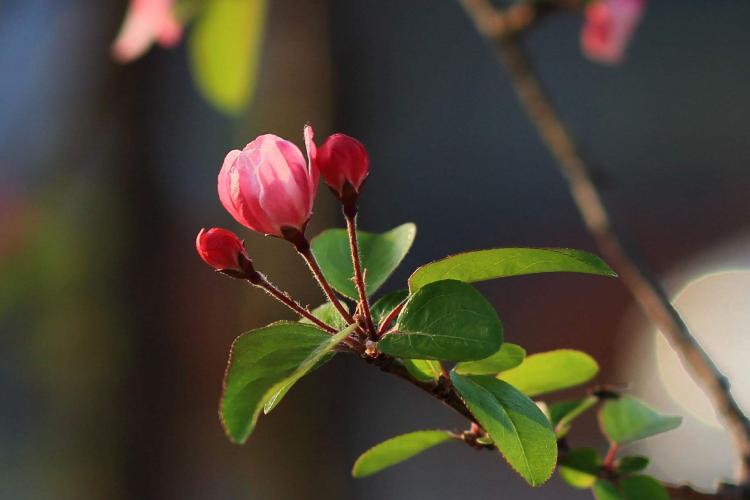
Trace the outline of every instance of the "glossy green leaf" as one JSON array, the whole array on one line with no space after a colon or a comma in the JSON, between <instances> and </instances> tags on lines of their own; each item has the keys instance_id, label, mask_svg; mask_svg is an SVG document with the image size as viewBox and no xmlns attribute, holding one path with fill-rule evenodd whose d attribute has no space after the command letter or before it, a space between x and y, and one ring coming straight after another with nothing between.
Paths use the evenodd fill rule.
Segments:
<instances>
[{"instance_id":1,"label":"glossy green leaf","mask_svg":"<svg viewBox=\"0 0 750 500\"><path fill-rule=\"evenodd\" d=\"M554 469L557 456L557 447L556 440L549 421L533 401L510 385L494 378L485 376L462 376L451 371L451 379L456 389L477 421L493 440L496 446L514 469L532 486L542 485L550 477Z\"/></svg>"},{"instance_id":2,"label":"glossy green leaf","mask_svg":"<svg viewBox=\"0 0 750 500\"><path fill-rule=\"evenodd\" d=\"M561 477L566 483L575 488L586 489L591 488L597 480L601 465L601 458L597 450L590 448L580 448L571 450L564 455L560 462L559 471Z\"/></svg>"},{"instance_id":3,"label":"glossy green leaf","mask_svg":"<svg viewBox=\"0 0 750 500\"><path fill-rule=\"evenodd\" d=\"M464 375L486 375L495 374L518 366L523 360L526 354L525 350L521 347L515 344L509 343L504 343L496 353L486 358L476 361L459 362L454 368L455 372Z\"/></svg>"},{"instance_id":4,"label":"glossy green leaf","mask_svg":"<svg viewBox=\"0 0 750 500\"><path fill-rule=\"evenodd\" d=\"M468 284L453 280L435 282L423 288L409 298L398 318L395 328L397 332L386 335L378 344L378 348L381 352L403 358L431 359L457 361L482 359L496 352L501 347L503 335L501 324L494 309L480 293Z\"/></svg>"},{"instance_id":5,"label":"glossy green leaf","mask_svg":"<svg viewBox=\"0 0 750 500\"><path fill-rule=\"evenodd\" d=\"M623 396L617 399L606 400L599 413L599 420L602 430L611 441L621 444L632 442L674 429L680 425L683 417L675 416L664 416L655 411L646 404L631 396Z\"/></svg>"},{"instance_id":6,"label":"glossy green leaf","mask_svg":"<svg viewBox=\"0 0 750 500\"><path fill-rule=\"evenodd\" d=\"M447 257L420 267L409 277L409 287L412 292L432 282L447 279L452 279L468 282L475 282L498 278L521 275L551 272L572 272L610 276L616 276L615 272L597 256L580 250L547 248L500 248L467 252Z\"/></svg>"},{"instance_id":7,"label":"glossy green leaf","mask_svg":"<svg viewBox=\"0 0 750 500\"><path fill-rule=\"evenodd\" d=\"M379 325L384 320L391 311L408 297L408 290L400 290L386 294L371 305L371 314L374 324Z\"/></svg>"},{"instance_id":8,"label":"glossy green leaf","mask_svg":"<svg viewBox=\"0 0 750 500\"><path fill-rule=\"evenodd\" d=\"M572 421L589 409L596 405L599 399L594 396L588 396L588 397L580 399L557 402L549 405L549 409L550 419L555 430L556 435L558 439L564 436L569 432Z\"/></svg>"},{"instance_id":9,"label":"glossy green leaf","mask_svg":"<svg viewBox=\"0 0 750 500\"><path fill-rule=\"evenodd\" d=\"M624 475L636 473L641 471L647 467L649 463L649 458L642 456L627 456L620 459L617 468L618 473Z\"/></svg>"},{"instance_id":10,"label":"glossy green leaf","mask_svg":"<svg viewBox=\"0 0 750 500\"><path fill-rule=\"evenodd\" d=\"M644 475L636 475L622 478L619 483L620 489L622 490L625 500L669 500L669 496L665 488L657 480L650 476Z\"/></svg>"},{"instance_id":11,"label":"glossy green leaf","mask_svg":"<svg viewBox=\"0 0 750 500\"><path fill-rule=\"evenodd\" d=\"M590 380L598 373L599 367L595 360L587 354L579 351L567 349L562 349L529 355L519 366L498 374L498 378L509 383L528 395L533 396L577 386Z\"/></svg>"},{"instance_id":12,"label":"glossy green leaf","mask_svg":"<svg viewBox=\"0 0 750 500\"><path fill-rule=\"evenodd\" d=\"M233 442L244 443L252 432L260 412L275 386L294 374L310 355L330 341L331 336L315 327L296 322L279 322L241 335L233 343L224 382L224 389L220 405L220 416L227 435Z\"/></svg>"},{"instance_id":13,"label":"glossy green leaf","mask_svg":"<svg viewBox=\"0 0 750 500\"><path fill-rule=\"evenodd\" d=\"M266 11L266 0L211 0L206 2L192 28L189 43L189 54L193 78L206 99L220 111L230 114L236 114L243 111L254 93L258 63L260 59Z\"/></svg>"},{"instance_id":14,"label":"glossy green leaf","mask_svg":"<svg viewBox=\"0 0 750 500\"><path fill-rule=\"evenodd\" d=\"M416 225L407 223L381 234L358 231L359 250L362 267L365 273L366 289L368 296L374 293L387 279L398 266L409 251L416 234ZM353 270L347 229L329 229L320 234L312 240L312 251L326 278L333 287L345 296L354 299L359 297L353 281Z\"/></svg>"},{"instance_id":15,"label":"glossy green leaf","mask_svg":"<svg viewBox=\"0 0 750 500\"><path fill-rule=\"evenodd\" d=\"M357 459L353 467L352 474L355 478L363 478L404 461L428 449L452 439L450 432L440 430L424 430L401 435L387 440L375 446L364 453Z\"/></svg>"},{"instance_id":16,"label":"glossy green leaf","mask_svg":"<svg viewBox=\"0 0 750 500\"><path fill-rule=\"evenodd\" d=\"M278 383L268 391L268 397L264 405L264 414L268 414L279 404L281 400L295 383L304 376L330 358L332 354L332 350L357 328L357 324L352 324L333 335L325 342L319 345L299 366L292 374L282 381Z\"/></svg>"},{"instance_id":17,"label":"glossy green leaf","mask_svg":"<svg viewBox=\"0 0 750 500\"><path fill-rule=\"evenodd\" d=\"M595 482L592 488L592 491L596 500L624 500L624 498L614 484L608 480L600 479Z\"/></svg>"},{"instance_id":18,"label":"glossy green leaf","mask_svg":"<svg viewBox=\"0 0 750 500\"><path fill-rule=\"evenodd\" d=\"M424 382L430 382L438 380L442 372L440 362L435 360L413 359L401 359L408 372L418 380Z\"/></svg>"},{"instance_id":19,"label":"glossy green leaf","mask_svg":"<svg viewBox=\"0 0 750 500\"><path fill-rule=\"evenodd\" d=\"M347 325L346 321L342 318L340 314L330 302L322 304L311 311L314 316L329 325L338 330L344 329ZM303 317L300 322L308 324L314 324L309 320ZM341 302L344 306L348 311L349 307L345 303Z\"/></svg>"}]
</instances>

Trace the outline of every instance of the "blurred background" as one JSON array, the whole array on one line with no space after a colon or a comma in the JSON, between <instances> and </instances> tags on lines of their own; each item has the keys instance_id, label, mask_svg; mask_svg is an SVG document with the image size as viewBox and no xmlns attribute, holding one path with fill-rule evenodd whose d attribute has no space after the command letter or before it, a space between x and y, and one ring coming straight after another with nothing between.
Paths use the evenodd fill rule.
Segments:
<instances>
[{"instance_id":1,"label":"blurred background","mask_svg":"<svg viewBox=\"0 0 750 500\"><path fill-rule=\"evenodd\" d=\"M239 228L218 203L215 181L223 156L261 133L273 132L302 145L302 125L311 121L320 139L338 130L361 139L370 152L373 169L361 202L360 225L378 232L412 220L419 227L414 249L383 291L397 290L416 265L462 250L496 246L555 246L596 250L553 163L521 111L504 73L455 1L271 0L246 29L259 42L248 50L251 94L228 114L195 75L190 38L169 51L158 47L129 65L116 64L109 50L128 6L122 0L4 0L0 10L0 499L173 499L589 498L589 492L571 490L556 479L533 491L498 456L451 443L368 479L352 480L349 468L359 453L387 437L421 428L459 428L462 420L423 393L344 355L299 383L269 419L263 417L246 447L229 444L219 424L217 406L229 344L239 333L290 315L264 294L213 273L196 257L193 240L200 227L227 226L242 234L258 267L303 302L316 306L323 298L289 246ZM619 230L659 274L692 328L733 381L736 397L750 410L750 294L750 127L749 3L741 0L664 0L650 3L624 63L611 68L586 61L579 48L580 14L562 14L543 20L525 40L533 62L589 161ZM480 284L502 317L508 339L533 352L569 346L591 353L604 367L596 382L630 382L632 391L662 411L686 416L684 427L646 443L655 463L650 470L661 479L707 487L734 471L732 448L703 396L655 334L618 280L575 275L538 275ZM334 198L321 188L309 234L342 224ZM589 414L570 436L578 445L604 445ZM245 62L227 59L226 70Z\"/></svg>"}]
</instances>

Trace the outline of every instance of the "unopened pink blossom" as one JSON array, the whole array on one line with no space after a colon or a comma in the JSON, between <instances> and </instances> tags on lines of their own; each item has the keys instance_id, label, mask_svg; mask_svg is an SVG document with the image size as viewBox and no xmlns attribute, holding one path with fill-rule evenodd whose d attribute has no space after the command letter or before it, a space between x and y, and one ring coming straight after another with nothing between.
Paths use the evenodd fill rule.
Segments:
<instances>
[{"instance_id":1,"label":"unopened pink blossom","mask_svg":"<svg viewBox=\"0 0 750 500\"><path fill-rule=\"evenodd\" d=\"M208 230L201 229L196 238L196 249L201 259L216 270L228 270L241 271L243 268L243 262L247 262L250 260L247 254L243 243L236 234L226 229L220 228L212 228Z\"/></svg>"},{"instance_id":2,"label":"unopened pink blossom","mask_svg":"<svg viewBox=\"0 0 750 500\"><path fill-rule=\"evenodd\" d=\"M182 32L182 25L174 14L174 6L175 0L131 0L123 23L112 48L112 52L115 59L120 62L129 62L139 57L147 51L155 41L163 47L171 47L177 44L181 38Z\"/></svg>"},{"instance_id":3,"label":"unopened pink blossom","mask_svg":"<svg viewBox=\"0 0 750 500\"><path fill-rule=\"evenodd\" d=\"M318 148L315 160L317 166L326 183L337 195L341 199L345 198L347 185L358 195L362 185L369 173L369 157L365 148L359 141L345 134L337 133L327 138L325 142Z\"/></svg>"},{"instance_id":4,"label":"unopened pink blossom","mask_svg":"<svg viewBox=\"0 0 750 500\"><path fill-rule=\"evenodd\" d=\"M293 143L271 134L260 135L242 150L233 150L227 154L218 176L218 193L223 206L238 222L252 230L269 235L283 237L285 228L303 231L311 215L318 182L318 172L312 162L307 163L300 149Z\"/></svg>"},{"instance_id":5,"label":"unopened pink blossom","mask_svg":"<svg viewBox=\"0 0 750 500\"><path fill-rule=\"evenodd\" d=\"M597 0L590 3L584 11L585 22L581 32L581 42L583 51L588 58L601 63L613 64L621 61L623 57L627 46L643 14L645 7L645 0Z\"/></svg>"}]
</instances>

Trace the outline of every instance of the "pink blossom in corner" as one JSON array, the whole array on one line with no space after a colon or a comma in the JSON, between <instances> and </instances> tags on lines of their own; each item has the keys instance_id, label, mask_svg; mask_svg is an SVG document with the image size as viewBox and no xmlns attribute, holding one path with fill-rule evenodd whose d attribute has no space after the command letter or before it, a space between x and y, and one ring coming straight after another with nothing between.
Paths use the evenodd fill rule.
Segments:
<instances>
[{"instance_id":1,"label":"pink blossom in corner","mask_svg":"<svg viewBox=\"0 0 750 500\"><path fill-rule=\"evenodd\" d=\"M614 64L622 60L625 50L642 15L645 8L645 0L595 0L588 4L584 12L585 20L581 35L581 42L583 51L588 58L601 63Z\"/></svg>"},{"instance_id":2,"label":"pink blossom in corner","mask_svg":"<svg viewBox=\"0 0 750 500\"><path fill-rule=\"evenodd\" d=\"M257 232L279 237L283 237L284 227L303 231L311 216L319 175L312 161L308 164L296 145L275 135L267 134L260 136L251 142L242 150L233 150L228 153L218 176L218 193L223 206L239 223ZM314 155L314 145L306 138L309 158Z\"/></svg>"},{"instance_id":3,"label":"pink blossom in corner","mask_svg":"<svg viewBox=\"0 0 750 500\"><path fill-rule=\"evenodd\" d=\"M164 47L171 47L177 44L181 38L182 32L182 26L175 16L173 8L176 0L131 0L123 23L112 48L113 57L118 61L124 63L136 59L146 52L155 41Z\"/></svg>"}]
</instances>

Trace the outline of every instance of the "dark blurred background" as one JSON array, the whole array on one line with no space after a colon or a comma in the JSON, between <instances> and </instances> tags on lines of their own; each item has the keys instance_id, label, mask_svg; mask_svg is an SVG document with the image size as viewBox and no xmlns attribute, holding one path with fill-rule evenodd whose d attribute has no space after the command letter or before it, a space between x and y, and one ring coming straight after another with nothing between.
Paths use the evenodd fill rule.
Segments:
<instances>
[{"instance_id":1,"label":"dark blurred background","mask_svg":"<svg viewBox=\"0 0 750 500\"><path fill-rule=\"evenodd\" d=\"M93 0L4 0L0 8L0 499L226 498L271 499L400 499L589 498L589 492L569 490L557 478L533 491L496 456L451 443L366 480L352 480L348 471L358 454L384 438L417 429L461 426L461 419L419 391L344 355L298 384L271 417L263 418L246 446L231 445L224 436L216 412L228 347L236 335L290 314L263 294L211 272L195 255L194 236L202 226L229 226L242 234L259 268L305 303L315 305L323 299L289 245L240 230L218 202L214 180L225 153L268 131L302 144L302 124L312 122L320 139L338 130L362 139L372 157L372 172L362 199L360 222L365 230L381 231L411 220L419 227L413 251L384 289L395 290L417 265L461 250L495 246L557 246L595 250L553 162L518 106L505 74L455 1L270 1L256 94L246 113L232 119L219 114L201 98L190 79L184 44L170 51L157 48L129 66L113 63L109 50L125 11L125 2ZM713 311L704 300L736 301L747 295L750 240L750 145L747 118L750 107L750 4L742 0L652 0L623 65L608 68L585 60L579 49L580 16L570 13L544 20L525 40L537 69L588 159L618 226L632 246L663 277L670 294L719 271L740 280L731 293L711 293L691 306L698 312ZM656 385L665 389L646 398L654 406L691 416L691 404L671 398L665 370L648 372L654 357L653 334L619 281L578 275L538 275L480 284L503 318L507 338L534 352L568 346L590 352L604 367L597 382L632 382L637 394ZM661 478L701 483L732 474L731 452L722 432L697 418L691 434L662 449L718 468L703 480L665 458L652 470ZM746 373L741 361L750 351L750 324L737 317L716 331L699 331L729 375ZM309 234L342 224L333 198L321 188ZM590 414L570 438L579 444L603 445ZM740 400L750 405L750 380L734 385Z\"/></svg>"}]
</instances>

